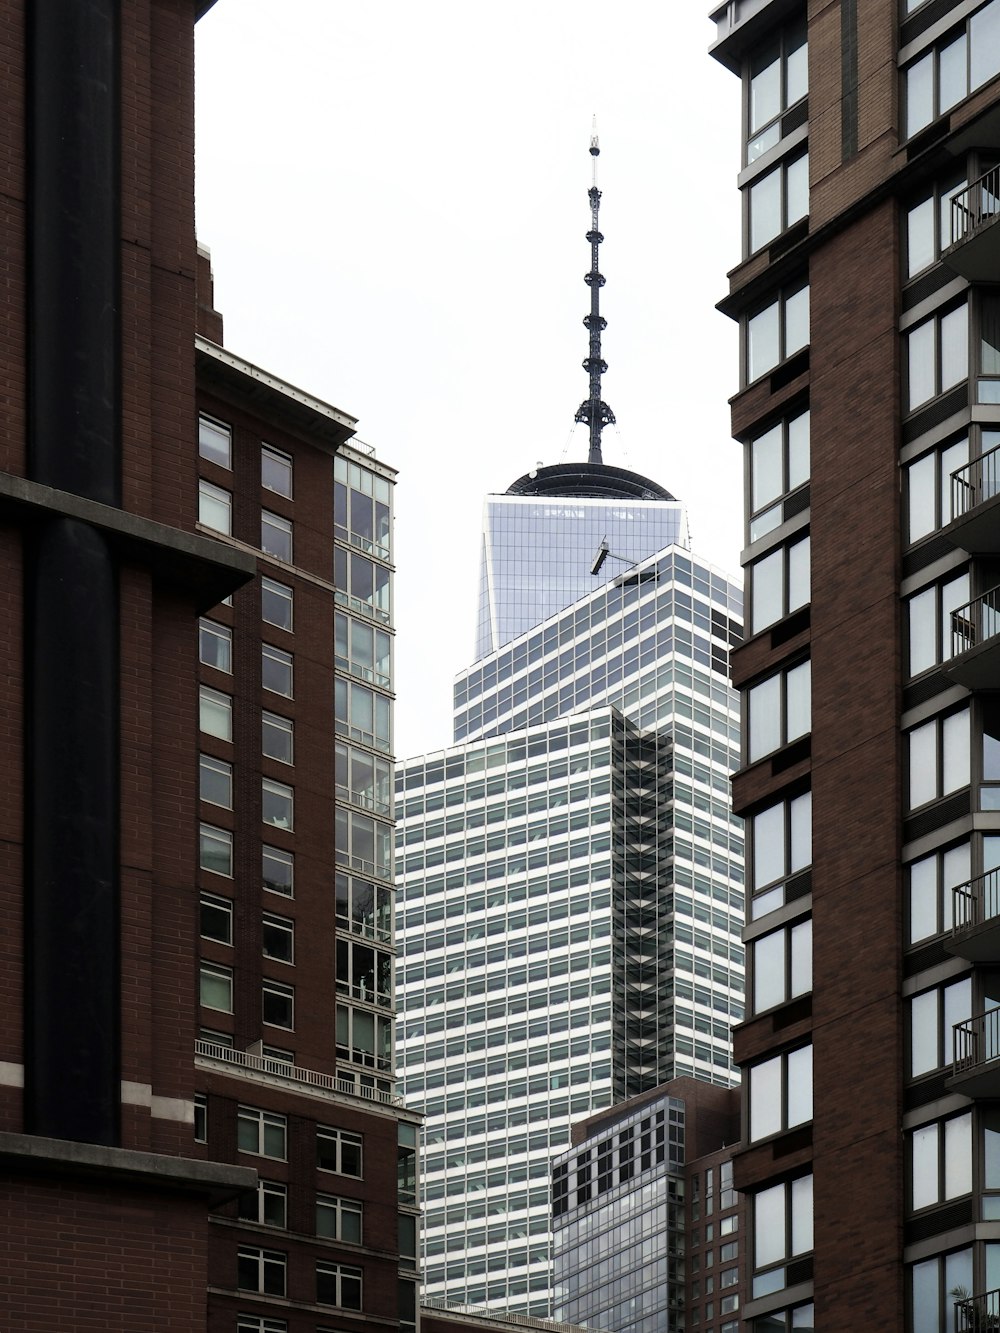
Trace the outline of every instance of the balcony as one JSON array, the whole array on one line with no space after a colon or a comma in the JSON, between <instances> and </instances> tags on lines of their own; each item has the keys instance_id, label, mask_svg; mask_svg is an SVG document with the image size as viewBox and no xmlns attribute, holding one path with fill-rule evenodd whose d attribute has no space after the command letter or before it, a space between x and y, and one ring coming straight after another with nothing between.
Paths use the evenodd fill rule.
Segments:
<instances>
[{"instance_id":1,"label":"balcony","mask_svg":"<svg viewBox=\"0 0 1000 1333\"><path fill-rule=\"evenodd\" d=\"M1000 229L995 225L1000 219L1000 167L993 167L951 200L951 226L952 244L942 253L942 260L949 268L975 283L1000 281Z\"/></svg>"},{"instance_id":2,"label":"balcony","mask_svg":"<svg viewBox=\"0 0 1000 1333\"><path fill-rule=\"evenodd\" d=\"M995 869L953 889L953 923L951 936L945 947L949 953L975 963L1000 962L1000 870Z\"/></svg>"},{"instance_id":3,"label":"balcony","mask_svg":"<svg viewBox=\"0 0 1000 1333\"><path fill-rule=\"evenodd\" d=\"M948 678L972 690L1000 689L1000 585L951 612L951 654L941 667Z\"/></svg>"},{"instance_id":4,"label":"balcony","mask_svg":"<svg viewBox=\"0 0 1000 1333\"><path fill-rule=\"evenodd\" d=\"M951 488L952 520L944 530L946 536L958 547L974 555L990 555L1000 553L1000 445L951 474Z\"/></svg>"},{"instance_id":5,"label":"balcony","mask_svg":"<svg viewBox=\"0 0 1000 1333\"><path fill-rule=\"evenodd\" d=\"M961 1296L955 1303L955 1333L992 1333L1000 1330L1000 1288L987 1292ZM956 1287L955 1292L964 1290Z\"/></svg>"},{"instance_id":6,"label":"balcony","mask_svg":"<svg viewBox=\"0 0 1000 1333\"><path fill-rule=\"evenodd\" d=\"M1000 1097L1000 1008L994 1008L955 1025L953 1030L955 1055L952 1076L947 1082L948 1089L969 1097L993 1099Z\"/></svg>"}]
</instances>

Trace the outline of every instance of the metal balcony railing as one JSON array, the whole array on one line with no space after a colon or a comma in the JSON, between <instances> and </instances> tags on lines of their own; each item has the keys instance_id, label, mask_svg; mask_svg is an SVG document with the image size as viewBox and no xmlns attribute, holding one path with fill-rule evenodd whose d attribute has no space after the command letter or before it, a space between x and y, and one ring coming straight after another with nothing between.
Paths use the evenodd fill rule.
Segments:
<instances>
[{"instance_id":1,"label":"metal balcony railing","mask_svg":"<svg viewBox=\"0 0 1000 1333\"><path fill-rule=\"evenodd\" d=\"M988 921L1000 917L1000 870L994 869L952 890L953 902L953 919L952 936L978 927Z\"/></svg>"},{"instance_id":2,"label":"metal balcony railing","mask_svg":"<svg viewBox=\"0 0 1000 1333\"><path fill-rule=\"evenodd\" d=\"M952 519L958 519L969 513L985 501L1000 494L1000 444L951 474Z\"/></svg>"},{"instance_id":3,"label":"metal balcony railing","mask_svg":"<svg viewBox=\"0 0 1000 1333\"><path fill-rule=\"evenodd\" d=\"M994 166L951 199L951 245L956 246L968 240L978 232L993 222L1000 214L1000 166Z\"/></svg>"},{"instance_id":4,"label":"metal balcony railing","mask_svg":"<svg viewBox=\"0 0 1000 1333\"><path fill-rule=\"evenodd\" d=\"M246 1052L205 1039L195 1039L195 1055L224 1062L243 1069L265 1073L293 1083L393 1106L402 1105L402 1098L375 1088L360 1085L351 1080L310 1070L275 1059Z\"/></svg>"},{"instance_id":5,"label":"metal balcony railing","mask_svg":"<svg viewBox=\"0 0 1000 1333\"><path fill-rule=\"evenodd\" d=\"M1000 1057L1000 1008L995 1008L956 1024L953 1029L954 1045L953 1072L955 1076L970 1073L981 1066Z\"/></svg>"},{"instance_id":6,"label":"metal balcony railing","mask_svg":"<svg viewBox=\"0 0 1000 1333\"><path fill-rule=\"evenodd\" d=\"M956 1333L1000 1333L1000 1288L988 1292L969 1295L962 1294L955 1302L955 1325ZM949 1294L954 1295L964 1291L960 1288L956 1288Z\"/></svg>"},{"instance_id":7,"label":"metal balcony railing","mask_svg":"<svg viewBox=\"0 0 1000 1333\"><path fill-rule=\"evenodd\" d=\"M952 659L1000 635L1000 586L997 586L951 613L951 655Z\"/></svg>"}]
</instances>

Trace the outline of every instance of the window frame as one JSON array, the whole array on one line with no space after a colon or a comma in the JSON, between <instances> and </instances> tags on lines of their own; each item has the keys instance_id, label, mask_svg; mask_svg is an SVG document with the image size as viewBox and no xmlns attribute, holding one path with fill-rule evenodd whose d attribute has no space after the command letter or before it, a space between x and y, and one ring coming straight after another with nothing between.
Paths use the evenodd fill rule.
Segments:
<instances>
[{"instance_id":1,"label":"window frame","mask_svg":"<svg viewBox=\"0 0 1000 1333\"><path fill-rule=\"evenodd\" d=\"M233 695L204 684L199 684L199 732L226 743L232 743L233 733ZM213 715L223 720L221 729L214 729L204 724L212 719Z\"/></svg>"},{"instance_id":2,"label":"window frame","mask_svg":"<svg viewBox=\"0 0 1000 1333\"><path fill-rule=\"evenodd\" d=\"M232 492L211 482L204 478L199 478L199 496L198 523L212 532L224 536L232 536L233 499ZM210 515L217 511L220 517L224 514L224 526L219 526L210 520Z\"/></svg>"},{"instance_id":3,"label":"window frame","mask_svg":"<svg viewBox=\"0 0 1000 1333\"><path fill-rule=\"evenodd\" d=\"M757 383L802 350L809 348L811 336L809 282L803 281L782 289L770 300L742 318L740 322L741 336L741 389ZM777 359L762 366L755 373L752 362L754 321L773 309L777 312L776 342ZM789 347L788 316L788 306L804 294L805 298L805 341Z\"/></svg>"},{"instance_id":4,"label":"window frame","mask_svg":"<svg viewBox=\"0 0 1000 1333\"><path fill-rule=\"evenodd\" d=\"M974 1118L970 1107L956 1114L936 1119L907 1129L905 1155L907 1175L906 1186L906 1205L910 1214L928 1208L933 1208L972 1193L975 1186ZM951 1155L956 1149L955 1140L949 1140L948 1125L961 1130L964 1121L968 1137L957 1144L957 1151L967 1149L966 1162L956 1163ZM929 1144L933 1138L933 1169L929 1160L917 1165L918 1136ZM967 1176L967 1187L949 1191L949 1166L954 1171L957 1165ZM916 1186L930 1184L932 1171L935 1178L934 1196L917 1203Z\"/></svg>"},{"instance_id":5,"label":"window frame","mask_svg":"<svg viewBox=\"0 0 1000 1333\"><path fill-rule=\"evenodd\" d=\"M364 1271L362 1267L321 1260L316 1260L316 1298L317 1304L358 1312L363 1312L363 1277ZM320 1278L332 1279L332 1289L337 1299L329 1299L321 1294L325 1287ZM356 1304L354 1293L354 1283L356 1283ZM348 1288L344 1283L351 1283ZM346 1299L350 1293L350 1300Z\"/></svg>"},{"instance_id":6,"label":"window frame","mask_svg":"<svg viewBox=\"0 0 1000 1333\"><path fill-rule=\"evenodd\" d=\"M288 1031L295 1031L295 987L268 977L264 977L261 984L262 1024ZM287 1022L273 1016L279 1012L275 1006L279 1003L287 1010Z\"/></svg>"},{"instance_id":7,"label":"window frame","mask_svg":"<svg viewBox=\"0 0 1000 1333\"><path fill-rule=\"evenodd\" d=\"M811 1044L802 1045L747 1065L746 1125L749 1144L761 1142L811 1122L813 1117L813 1049ZM764 1070L776 1069L778 1077L776 1086L763 1081ZM793 1101L802 1091L808 1094L802 1107L794 1108Z\"/></svg>"},{"instance_id":8,"label":"window frame","mask_svg":"<svg viewBox=\"0 0 1000 1333\"><path fill-rule=\"evenodd\" d=\"M214 1012L232 1014L234 1001L234 977L233 968L202 959L199 963L199 1007L210 1009ZM228 988L228 1004L217 1004L206 998L206 981Z\"/></svg>"},{"instance_id":9,"label":"window frame","mask_svg":"<svg viewBox=\"0 0 1000 1333\"><path fill-rule=\"evenodd\" d=\"M809 152L806 146L801 152L798 145L775 163L769 164L743 186L744 202L744 258L748 259L766 249L791 228L809 218ZM754 243L754 192L777 176L778 196L778 229ZM804 165L805 174L805 209L792 218L789 213L790 194L789 183L789 172Z\"/></svg>"},{"instance_id":10,"label":"window frame","mask_svg":"<svg viewBox=\"0 0 1000 1333\"><path fill-rule=\"evenodd\" d=\"M958 301L951 301L935 310L924 318L907 325L903 332L904 345L901 367L903 383L903 414L905 419L925 410L940 397L964 383L968 384L972 373L972 306L968 293L963 292ZM931 391L926 396L914 401L914 338L924 329L930 329L933 336L931 358L933 362ZM942 336L945 322L960 314L965 316L956 325L964 330L964 372L945 383L944 374L946 339ZM956 345L956 350L963 344L959 341Z\"/></svg>"},{"instance_id":11,"label":"window frame","mask_svg":"<svg viewBox=\"0 0 1000 1333\"><path fill-rule=\"evenodd\" d=\"M316 1217L316 1235L350 1244L364 1244L363 1200L348 1198L317 1192L315 1197ZM357 1237L345 1236L344 1221L347 1216L357 1220ZM321 1211L326 1215L332 1217L332 1230L321 1230L320 1222Z\"/></svg>"},{"instance_id":12,"label":"window frame","mask_svg":"<svg viewBox=\"0 0 1000 1333\"><path fill-rule=\"evenodd\" d=\"M294 720L266 710L262 710L261 721L261 741L262 755L275 761L290 766L294 766ZM281 743L268 748L268 736L273 740L276 736L281 738Z\"/></svg>"},{"instance_id":13,"label":"window frame","mask_svg":"<svg viewBox=\"0 0 1000 1333\"><path fill-rule=\"evenodd\" d=\"M811 659L790 664L746 687L744 691L745 743L745 763L749 766L778 753L789 745L810 735L812 716L811 687ZM754 726L755 693L759 709L768 702L762 691L770 688L777 681L777 744L765 749L757 748L770 737L755 742L754 731L761 732L765 719L761 714L758 726ZM797 682L804 681L802 701L808 714L808 723L803 730L791 731L789 682L794 675L796 679L796 689L800 688Z\"/></svg>"},{"instance_id":14,"label":"window frame","mask_svg":"<svg viewBox=\"0 0 1000 1333\"><path fill-rule=\"evenodd\" d=\"M240 1245L237 1252L237 1290L242 1291L257 1292L258 1294L285 1297L287 1292L287 1253L266 1248ZM249 1285L244 1282L244 1275L248 1272L250 1263L256 1264L257 1276L255 1285ZM280 1272L280 1284L276 1279Z\"/></svg>"},{"instance_id":15,"label":"window frame","mask_svg":"<svg viewBox=\"0 0 1000 1333\"><path fill-rule=\"evenodd\" d=\"M936 714L906 729L903 734L906 752L907 785L906 792L906 812L911 813L929 806L972 785L972 722L970 705ZM920 774L926 774L929 770L923 758L915 760L913 750L915 738L924 733L932 735L934 750L934 789L931 795L915 802L914 778ZM949 760L947 742L949 724L965 716L964 734L965 738L964 763L957 775L960 779L956 784L948 776L948 767L955 764L955 756ZM957 734L961 729L957 728L952 734ZM922 790L915 793L923 796Z\"/></svg>"},{"instance_id":16,"label":"window frame","mask_svg":"<svg viewBox=\"0 0 1000 1333\"><path fill-rule=\"evenodd\" d=\"M269 844L262 844L262 890L274 893L290 900L294 899L294 853L286 849L275 847ZM283 888L277 888L267 880L265 866L269 858L274 863L287 864L289 874L287 891Z\"/></svg>"},{"instance_id":17,"label":"window frame","mask_svg":"<svg viewBox=\"0 0 1000 1333\"><path fill-rule=\"evenodd\" d=\"M262 689L283 698L294 699L294 654L265 642L261 643L261 673ZM268 680L269 673L267 667L268 662L279 668L287 668L287 689L279 688ZM271 680L278 679L272 671Z\"/></svg>"},{"instance_id":18,"label":"window frame","mask_svg":"<svg viewBox=\"0 0 1000 1333\"><path fill-rule=\"evenodd\" d=\"M199 937L205 939L209 939L226 946L232 946L233 938L234 900L228 898L201 891L199 905ZM206 933L204 914L206 910L220 914L224 927L223 934Z\"/></svg>"},{"instance_id":19,"label":"window frame","mask_svg":"<svg viewBox=\"0 0 1000 1333\"><path fill-rule=\"evenodd\" d=\"M260 581L261 587L261 621L290 634L294 633L294 589L278 581L262 576ZM271 606L287 607L287 616L283 615L281 619L275 619L267 613L269 608L268 598Z\"/></svg>"},{"instance_id":20,"label":"window frame","mask_svg":"<svg viewBox=\"0 0 1000 1333\"><path fill-rule=\"evenodd\" d=\"M282 1182L259 1179L257 1189L244 1191L240 1196L238 1215L241 1221L247 1221L276 1229L287 1230L287 1212L288 1192L287 1185ZM270 1200L272 1213L277 1207L280 1212L281 1221L275 1221L268 1217ZM251 1211L249 1202L254 1199L254 1206Z\"/></svg>"},{"instance_id":21,"label":"window frame","mask_svg":"<svg viewBox=\"0 0 1000 1333\"><path fill-rule=\"evenodd\" d=\"M750 963L747 991L750 1012L754 1015L766 1012L812 992L812 917L808 916L799 920L785 924L775 930L758 935L747 941L747 951ZM778 967L780 971L779 999L769 999L767 994L759 994L758 985L763 977L778 977ZM781 954L778 960L766 960L762 951L767 945Z\"/></svg>"},{"instance_id":22,"label":"window frame","mask_svg":"<svg viewBox=\"0 0 1000 1333\"><path fill-rule=\"evenodd\" d=\"M234 836L232 831L214 826L201 821L199 831L199 869L207 873L217 874L228 879L233 879L233 868ZM221 846L227 849L227 868L223 870L218 869L216 865L206 864L206 839L212 840Z\"/></svg>"},{"instance_id":23,"label":"window frame","mask_svg":"<svg viewBox=\"0 0 1000 1333\"><path fill-rule=\"evenodd\" d=\"M261 446L261 488L289 499L293 498L294 463L292 455L262 441ZM277 485L273 485L267 478L267 462L274 464L280 469L284 469L287 476L287 489Z\"/></svg>"},{"instance_id":24,"label":"window frame","mask_svg":"<svg viewBox=\"0 0 1000 1333\"><path fill-rule=\"evenodd\" d=\"M222 422L204 413L199 413L198 424L198 449L199 457L229 471L232 471L232 427L227 423ZM225 439L225 447L215 450L210 446L206 447L206 441L203 435L203 429Z\"/></svg>"},{"instance_id":25,"label":"window frame","mask_svg":"<svg viewBox=\"0 0 1000 1333\"><path fill-rule=\"evenodd\" d=\"M747 566L748 586L749 637L753 637L771 628L782 620L810 605L811 601L811 553L810 534L808 529L803 533L797 533L786 542L772 548L754 560ZM778 613L763 621L758 621L758 612L760 567L767 561L778 561L780 565L780 581ZM799 553L797 558L804 562L804 566L794 571L795 576L806 580L805 596L793 602L793 598L800 595L793 593L793 551Z\"/></svg>"},{"instance_id":26,"label":"window frame","mask_svg":"<svg viewBox=\"0 0 1000 1333\"><path fill-rule=\"evenodd\" d=\"M281 1113L267 1111L240 1103L237 1109L237 1151L278 1161L288 1161L288 1129L287 1116ZM273 1133L280 1130L281 1142L281 1153L268 1150L269 1129ZM244 1146L244 1138L249 1138L241 1132L252 1128L256 1147L252 1148Z\"/></svg>"},{"instance_id":27,"label":"window frame","mask_svg":"<svg viewBox=\"0 0 1000 1333\"><path fill-rule=\"evenodd\" d=\"M233 630L229 626L202 616L199 620L199 663L228 675L232 675ZM205 643L210 640L224 646L224 652L214 654L210 657L205 655ZM220 665L218 660L220 656L225 658L226 665Z\"/></svg>"},{"instance_id":28,"label":"window frame","mask_svg":"<svg viewBox=\"0 0 1000 1333\"><path fill-rule=\"evenodd\" d=\"M262 915L262 950L264 958L294 966L295 958L295 923L293 919L265 911ZM271 952L268 947L267 933L269 929L274 932L279 932L283 938L287 940L287 950L283 952Z\"/></svg>"},{"instance_id":29,"label":"window frame","mask_svg":"<svg viewBox=\"0 0 1000 1333\"><path fill-rule=\"evenodd\" d=\"M266 777L261 777L261 815L263 826L280 829L290 833L295 831L294 803L294 786ZM274 815L270 819L266 812L269 806L268 797L274 798L272 802L281 801L287 810L287 816L277 814L278 806L274 805Z\"/></svg>"},{"instance_id":30,"label":"window frame","mask_svg":"<svg viewBox=\"0 0 1000 1333\"><path fill-rule=\"evenodd\" d=\"M260 550L264 556L289 565L293 564L293 521L284 516L262 508L261 515Z\"/></svg>"},{"instance_id":31,"label":"window frame","mask_svg":"<svg viewBox=\"0 0 1000 1333\"><path fill-rule=\"evenodd\" d=\"M785 500L810 483L810 409L807 405L799 411L785 415L748 439L745 444L746 498L746 525L747 543L752 544L779 526L785 519ZM758 475L765 472L765 458L760 451L776 430L779 434L779 467L781 475L779 492L770 495L759 504L755 500ZM799 470L805 462L805 475L793 472L793 462Z\"/></svg>"},{"instance_id":32,"label":"window frame","mask_svg":"<svg viewBox=\"0 0 1000 1333\"><path fill-rule=\"evenodd\" d=\"M364 1142L363 1135L331 1126L316 1124L317 1169L359 1180L364 1178ZM335 1146L333 1155L338 1165L332 1166L324 1163L321 1143ZM345 1169L345 1148L352 1154L357 1153L358 1170Z\"/></svg>"},{"instance_id":33,"label":"window frame","mask_svg":"<svg viewBox=\"0 0 1000 1333\"><path fill-rule=\"evenodd\" d=\"M213 805L221 809L233 810L233 763L201 751L199 755L199 798L201 802ZM218 792L212 792L213 778L218 786ZM206 775L210 776L206 786Z\"/></svg>"}]
</instances>

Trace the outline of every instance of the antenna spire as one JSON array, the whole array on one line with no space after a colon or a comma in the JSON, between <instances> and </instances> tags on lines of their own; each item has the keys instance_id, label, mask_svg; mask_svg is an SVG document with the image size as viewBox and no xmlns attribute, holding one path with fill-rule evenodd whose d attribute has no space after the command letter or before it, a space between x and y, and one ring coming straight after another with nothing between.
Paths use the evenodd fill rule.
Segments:
<instances>
[{"instance_id":1,"label":"antenna spire","mask_svg":"<svg viewBox=\"0 0 1000 1333\"><path fill-rule=\"evenodd\" d=\"M604 238L598 227L598 221L601 193L597 186L597 158L600 152L595 114L589 151L593 159L592 185L588 192L591 208L591 228L585 236L591 247L591 268L584 279L591 291L591 309L582 322L589 332L589 354L582 364L589 376L590 386L589 397L579 406L574 421L589 425L589 441L588 464L602 464L601 436L604 426L615 423L615 414L601 398L601 377L608 367L601 354L601 334L606 326L606 321L599 313L599 293L606 280L599 270L598 249Z\"/></svg>"}]
</instances>

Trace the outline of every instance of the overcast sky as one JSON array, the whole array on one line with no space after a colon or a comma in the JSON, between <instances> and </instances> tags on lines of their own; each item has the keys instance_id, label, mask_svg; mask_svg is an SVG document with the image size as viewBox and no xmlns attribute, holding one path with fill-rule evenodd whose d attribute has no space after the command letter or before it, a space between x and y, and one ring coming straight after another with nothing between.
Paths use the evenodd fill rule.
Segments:
<instances>
[{"instance_id":1,"label":"overcast sky","mask_svg":"<svg viewBox=\"0 0 1000 1333\"><path fill-rule=\"evenodd\" d=\"M739 83L705 54L713 35L706 0L601 5L590 0L513 0L487 7L461 0L282 0L220 0L197 27L197 211L199 240L212 251L217 303L230 349L360 419L357 433L399 472L396 494L396 752L403 757L449 744L452 675L472 659L482 500L536 465L586 457L586 434L572 419L587 392L586 333L591 121L596 112L601 145L602 313L606 316L604 396L619 420L604 436L604 461L644 472L687 502L694 550L730 573L738 572L742 518L740 448L730 440L727 400L737 385L736 328L713 308L739 255Z\"/></svg>"}]
</instances>

